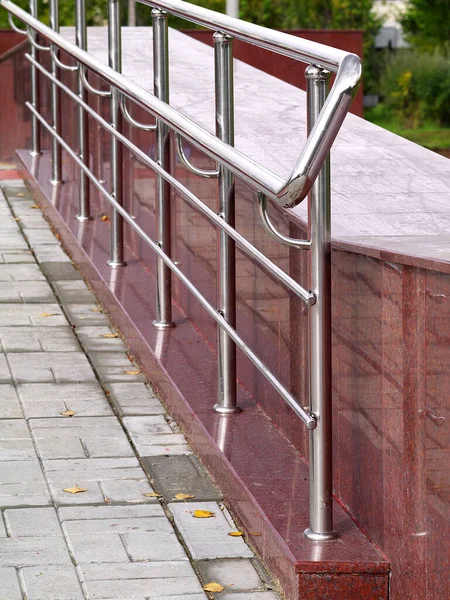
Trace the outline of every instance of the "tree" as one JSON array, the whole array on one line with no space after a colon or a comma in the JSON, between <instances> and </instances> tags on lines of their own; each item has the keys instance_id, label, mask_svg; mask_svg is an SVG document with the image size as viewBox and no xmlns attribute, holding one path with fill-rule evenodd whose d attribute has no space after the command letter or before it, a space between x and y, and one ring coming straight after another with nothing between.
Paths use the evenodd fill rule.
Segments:
<instances>
[{"instance_id":1,"label":"tree","mask_svg":"<svg viewBox=\"0 0 450 600\"><path fill-rule=\"evenodd\" d=\"M450 4L449 0L409 0L406 12L403 17L401 23L409 42L418 49L428 51L433 51L437 49L449 51L450 39Z\"/></svg>"}]
</instances>

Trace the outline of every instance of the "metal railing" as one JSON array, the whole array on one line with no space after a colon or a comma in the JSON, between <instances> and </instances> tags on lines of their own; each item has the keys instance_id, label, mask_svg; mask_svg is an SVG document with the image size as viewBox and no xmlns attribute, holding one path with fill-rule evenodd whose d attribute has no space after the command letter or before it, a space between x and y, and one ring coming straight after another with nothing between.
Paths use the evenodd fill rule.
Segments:
<instances>
[{"instance_id":1,"label":"metal railing","mask_svg":"<svg viewBox=\"0 0 450 600\"><path fill-rule=\"evenodd\" d=\"M76 45L59 35L58 1L50 0L51 28L37 21L37 0L30 0L30 14L8 0L0 0L0 4L9 12L11 26L29 36L32 52L25 57L31 64L31 102L26 103L32 115L32 155L40 154L40 131L43 126L52 136L52 184L62 185L61 150L65 150L80 168L78 219L90 219L89 181L112 205L110 267L124 267L123 226L126 221L155 252L157 257L157 289L155 326L163 330L174 326L172 315L171 274L177 276L218 325L218 401L214 408L219 413L239 413L236 397L236 346L241 349L310 430L310 526L304 533L310 540L323 541L336 538L332 515L331 422L331 309L330 174L329 151L344 119L361 77L361 61L355 55L232 18L179 0L138 0L152 8L153 32L154 94L147 92L121 74L121 32L119 20L119 0L109 0L108 38L109 67L87 52L87 32L84 0L76 0ZM308 138L297 162L287 181L234 148L233 38L241 40L306 63ZM236 332L235 245L269 274L301 299L309 309L309 407L304 409ZM215 66L216 136L210 133L171 107L169 101L168 12L213 30ZM217 306L212 306L171 259L171 229L170 196L171 188L219 229L218 248ZM264 228L282 244L308 251L310 259L310 278L308 289L300 286L234 229L235 200L234 177L247 183L258 195L259 211ZM122 151L124 146L156 174L156 240L151 239L123 207ZM179 159L186 168L199 177L219 178L219 211L215 213L173 176L170 161L170 132L174 132ZM268 200L283 207L293 207L309 194L309 240L292 239L278 232L267 215ZM111 135L111 178L109 192L89 167L88 114ZM63 92L78 104L78 152L74 151L61 135L61 96ZM139 129L156 132L155 157L151 158L124 135L124 121ZM190 163L183 149L184 139L217 162L217 169L203 171ZM40 75L45 76L51 83L52 123L48 123L40 113L39 98ZM154 125L139 124L127 109L127 98L157 118ZM110 98L110 123L87 103L88 94ZM60 70L77 71L77 93L60 81ZM86 68L110 85L108 91L97 90L88 80ZM51 72L37 59L40 51L51 52ZM68 65L61 61L60 50L71 57L76 65ZM13 22L14 16L26 25L26 30L18 29ZM329 92L331 72L336 72L336 78ZM44 47L38 39L47 41Z\"/></svg>"}]
</instances>

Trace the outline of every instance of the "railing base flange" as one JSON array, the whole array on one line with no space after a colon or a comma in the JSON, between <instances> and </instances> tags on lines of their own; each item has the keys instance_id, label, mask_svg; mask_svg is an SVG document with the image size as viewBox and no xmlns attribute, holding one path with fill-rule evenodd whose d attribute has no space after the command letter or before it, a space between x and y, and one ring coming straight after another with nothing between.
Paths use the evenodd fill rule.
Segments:
<instances>
[{"instance_id":1,"label":"railing base flange","mask_svg":"<svg viewBox=\"0 0 450 600\"><path fill-rule=\"evenodd\" d=\"M234 414L239 413L243 410L238 406L230 407L223 406L219 404L215 404L213 408L215 412L222 414Z\"/></svg>"},{"instance_id":2,"label":"railing base flange","mask_svg":"<svg viewBox=\"0 0 450 600\"><path fill-rule=\"evenodd\" d=\"M171 322L162 321L154 320L153 322L153 326L157 329L162 330L174 328L176 326L175 323Z\"/></svg>"},{"instance_id":3,"label":"railing base flange","mask_svg":"<svg viewBox=\"0 0 450 600\"><path fill-rule=\"evenodd\" d=\"M108 260L107 263L111 268L116 268L124 266L126 266L127 263L124 261L120 261Z\"/></svg>"},{"instance_id":4,"label":"railing base flange","mask_svg":"<svg viewBox=\"0 0 450 600\"><path fill-rule=\"evenodd\" d=\"M310 540L315 541L331 541L337 539L340 535L335 531L333 531L324 533L320 533L316 532L309 528L307 528L304 532L305 537Z\"/></svg>"}]
</instances>

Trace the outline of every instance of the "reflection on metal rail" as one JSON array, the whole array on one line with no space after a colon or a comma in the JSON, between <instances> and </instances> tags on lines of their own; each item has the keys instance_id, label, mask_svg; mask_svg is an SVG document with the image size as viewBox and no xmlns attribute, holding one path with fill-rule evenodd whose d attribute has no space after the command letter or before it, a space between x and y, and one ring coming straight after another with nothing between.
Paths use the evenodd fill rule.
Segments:
<instances>
[{"instance_id":1,"label":"reflection on metal rail","mask_svg":"<svg viewBox=\"0 0 450 600\"><path fill-rule=\"evenodd\" d=\"M172 326L171 275L176 275L218 325L218 356L219 393L216 411L228 413L240 411L236 401L236 347L240 348L310 430L310 526L304 533L308 538L318 541L333 540L331 456L331 296L330 191L329 150L345 117L361 76L361 62L355 55L228 17L180 0L138 0L152 7L153 29L154 95L147 92L121 74L121 32L119 24L119 0L109 0L108 38L109 67L88 53L84 0L76 0L76 46L59 35L58 0L50 0L51 29L37 21L37 0L30 1L31 16L9 0L0 0L0 4L25 24L32 44L28 59L31 63L32 99L27 105L32 114L32 154L40 153L40 127L44 127L52 136L52 181L61 184L61 148L65 150L80 168L79 220L89 219L89 181L111 204L113 211L111 234L111 266L124 266L122 223L127 222L155 252L157 257L157 277L156 326L163 330ZM287 182L234 148L233 37L306 63L308 123L308 139ZM304 301L309 311L309 410L305 410L240 337L236 330L235 317L236 306L235 243L269 274ZM216 135L211 134L172 108L169 103L168 12L211 29L214 35L216 110ZM212 306L171 259L170 187L218 228L219 252L217 306ZM309 291L302 287L240 235L234 228L234 177L244 180L258 195L260 214L265 230L295 252L299 249L307 250L310 262ZM153 241L123 208L122 147L128 148L138 160L156 173L157 235ZM171 172L170 131L175 133L178 152L182 165L197 176L219 178L219 211L215 213L175 178ZM267 215L267 200L284 207L295 206L309 194L310 240L296 240L279 233ZM109 193L89 167L87 123L88 114L111 136L111 184ZM79 119L79 151L75 152L61 136L61 92L77 102ZM122 129L123 118L136 128L155 133L156 156L154 161L126 137ZM49 80L52 91L52 124L47 123L39 111L39 71ZM184 152L182 138L216 162L218 169L206 171L191 165ZM87 92L110 98L110 123L100 116L87 102ZM52 72L47 71L38 61L36 35L44 38L51 47ZM126 98L156 117L156 125L146 125L135 120L128 111ZM59 68L77 71L77 94L59 80ZM109 91L98 90L87 82L86 67L109 86ZM67 65L58 58L61 50L77 63L74 67ZM328 94L331 71L337 73L333 87Z\"/></svg>"}]
</instances>

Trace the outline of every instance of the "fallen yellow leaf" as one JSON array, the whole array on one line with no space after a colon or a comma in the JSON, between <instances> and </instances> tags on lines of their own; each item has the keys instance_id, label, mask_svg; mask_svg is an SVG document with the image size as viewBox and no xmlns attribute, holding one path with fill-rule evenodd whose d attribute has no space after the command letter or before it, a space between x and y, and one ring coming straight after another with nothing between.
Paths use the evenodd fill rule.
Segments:
<instances>
[{"instance_id":1,"label":"fallen yellow leaf","mask_svg":"<svg viewBox=\"0 0 450 600\"><path fill-rule=\"evenodd\" d=\"M175 499L182 500L191 499L196 497L193 495L182 493L178 493L175 495Z\"/></svg>"},{"instance_id":2,"label":"fallen yellow leaf","mask_svg":"<svg viewBox=\"0 0 450 600\"><path fill-rule=\"evenodd\" d=\"M53 313L43 312L42 314L41 312L39 316L44 317L59 316L59 313Z\"/></svg>"},{"instance_id":3,"label":"fallen yellow leaf","mask_svg":"<svg viewBox=\"0 0 450 600\"><path fill-rule=\"evenodd\" d=\"M158 498L162 495L155 492L151 492L149 493L142 494L146 497L154 497Z\"/></svg>"},{"instance_id":4,"label":"fallen yellow leaf","mask_svg":"<svg viewBox=\"0 0 450 600\"><path fill-rule=\"evenodd\" d=\"M243 536L243 532L237 531L232 531L228 533L228 536L235 537L239 537Z\"/></svg>"},{"instance_id":5,"label":"fallen yellow leaf","mask_svg":"<svg viewBox=\"0 0 450 600\"><path fill-rule=\"evenodd\" d=\"M125 374L130 375L137 375L141 373L142 372L138 369L133 370L125 371Z\"/></svg>"},{"instance_id":6,"label":"fallen yellow leaf","mask_svg":"<svg viewBox=\"0 0 450 600\"><path fill-rule=\"evenodd\" d=\"M198 518L206 518L215 517L215 513L210 511L197 509L197 510L194 511L193 516L193 517Z\"/></svg>"},{"instance_id":7,"label":"fallen yellow leaf","mask_svg":"<svg viewBox=\"0 0 450 600\"><path fill-rule=\"evenodd\" d=\"M59 413L63 416L68 417L72 417L76 414L75 412L71 410L69 410Z\"/></svg>"},{"instance_id":8,"label":"fallen yellow leaf","mask_svg":"<svg viewBox=\"0 0 450 600\"><path fill-rule=\"evenodd\" d=\"M61 239L61 235L59 233L55 233L54 236L59 242Z\"/></svg>"},{"instance_id":9,"label":"fallen yellow leaf","mask_svg":"<svg viewBox=\"0 0 450 600\"><path fill-rule=\"evenodd\" d=\"M41 207L37 204L35 204L31 206L31 209L38 209Z\"/></svg>"},{"instance_id":10,"label":"fallen yellow leaf","mask_svg":"<svg viewBox=\"0 0 450 600\"><path fill-rule=\"evenodd\" d=\"M16 195L19 197L22 197L26 194L22 193L17 193Z\"/></svg>"},{"instance_id":11,"label":"fallen yellow leaf","mask_svg":"<svg viewBox=\"0 0 450 600\"><path fill-rule=\"evenodd\" d=\"M203 587L203 590L210 592L218 592L218 593L222 592L225 588L225 587L218 583L214 582L210 582Z\"/></svg>"},{"instance_id":12,"label":"fallen yellow leaf","mask_svg":"<svg viewBox=\"0 0 450 600\"><path fill-rule=\"evenodd\" d=\"M101 221L108 221L109 219L110 218L106 215L102 215L100 218Z\"/></svg>"},{"instance_id":13,"label":"fallen yellow leaf","mask_svg":"<svg viewBox=\"0 0 450 600\"><path fill-rule=\"evenodd\" d=\"M99 307L95 307L90 309L91 312L98 312L102 313L103 311L103 309Z\"/></svg>"},{"instance_id":14,"label":"fallen yellow leaf","mask_svg":"<svg viewBox=\"0 0 450 600\"><path fill-rule=\"evenodd\" d=\"M119 333L110 333L108 334L103 334L102 337L105 338L117 338L119 337Z\"/></svg>"},{"instance_id":15,"label":"fallen yellow leaf","mask_svg":"<svg viewBox=\"0 0 450 600\"><path fill-rule=\"evenodd\" d=\"M89 490L86 488L80 488L79 486L75 485L74 487L70 488L66 488L62 491L68 492L67 493L75 494L79 493L86 492Z\"/></svg>"},{"instance_id":16,"label":"fallen yellow leaf","mask_svg":"<svg viewBox=\"0 0 450 600\"><path fill-rule=\"evenodd\" d=\"M23 218L19 217L14 218L15 221L19 221Z\"/></svg>"}]
</instances>

